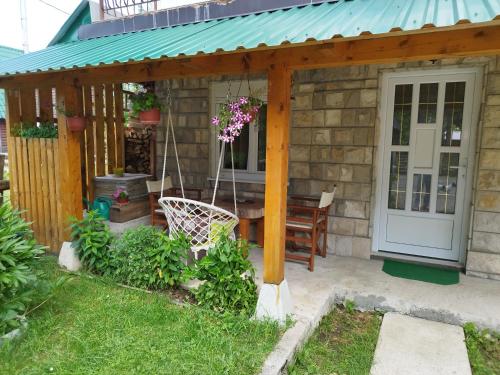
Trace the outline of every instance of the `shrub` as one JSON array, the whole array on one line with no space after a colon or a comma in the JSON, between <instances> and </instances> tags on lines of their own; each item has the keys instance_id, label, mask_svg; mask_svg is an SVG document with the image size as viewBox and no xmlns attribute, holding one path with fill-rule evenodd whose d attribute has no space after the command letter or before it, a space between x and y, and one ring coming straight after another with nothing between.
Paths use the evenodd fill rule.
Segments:
<instances>
[{"instance_id":1,"label":"shrub","mask_svg":"<svg viewBox=\"0 0 500 375\"><path fill-rule=\"evenodd\" d=\"M44 253L43 247L36 244L30 227L20 216L18 211L13 210L9 204L2 204L0 208L0 335L18 327L20 323L20 317L27 309L29 304L34 300L39 281L38 273L36 267L39 256Z\"/></svg>"},{"instance_id":2,"label":"shrub","mask_svg":"<svg viewBox=\"0 0 500 375\"><path fill-rule=\"evenodd\" d=\"M187 251L190 242L183 236L172 240L162 231L152 226L139 226L139 227L127 230L122 237L116 240L112 248L113 266L112 277L118 281L134 287L153 289L159 289L169 286L176 286L187 279L189 273L186 264Z\"/></svg>"},{"instance_id":3,"label":"shrub","mask_svg":"<svg viewBox=\"0 0 500 375\"><path fill-rule=\"evenodd\" d=\"M110 252L110 248L113 238L108 226L105 223L103 218L99 215L97 211L89 211L86 216L81 221L74 218L71 219L71 235L72 245L77 251L80 260L85 268L92 272L99 274L104 274L109 271L111 258Z\"/></svg>"},{"instance_id":4,"label":"shrub","mask_svg":"<svg viewBox=\"0 0 500 375\"><path fill-rule=\"evenodd\" d=\"M38 127L36 124L30 123L24 123L19 127L13 128L13 135L18 136L24 138L58 138L58 130L57 126L52 123L46 122L48 123L40 123Z\"/></svg>"},{"instance_id":5,"label":"shrub","mask_svg":"<svg viewBox=\"0 0 500 375\"><path fill-rule=\"evenodd\" d=\"M220 312L231 312L251 316L254 312L257 299L257 290L255 282L255 271L252 264L247 258L248 250L248 246L245 242L232 240L225 236L217 242L214 248L210 249L207 255L196 264L196 274L197 278L205 282L195 291L195 297L199 305Z\"/></svg>"}]
</instances>

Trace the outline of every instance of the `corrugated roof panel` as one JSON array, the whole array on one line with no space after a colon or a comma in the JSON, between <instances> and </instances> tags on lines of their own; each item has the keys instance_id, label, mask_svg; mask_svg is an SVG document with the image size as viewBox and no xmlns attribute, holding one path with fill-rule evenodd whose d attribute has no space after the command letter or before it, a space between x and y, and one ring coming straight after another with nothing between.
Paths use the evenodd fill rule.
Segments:
<instances>
[{"instance_id":1,"label":"corrugated roof panel","mask_svg":"<svg viewBox=\"0 0 500 375\"><path fill-rule=\"evenodd\" d=\"M239 48L251 49L261 45L276 46L285 43L302 43L310 39L327 40L336 35L347 37L355 37L364 32L375 34L388 32L392 29L399 28L406 31L420 29L425 25L432 24L438 27L449 26L465 19L474 22L485 22L490 21L500 14L500 0L349 0L339 0L334 2L330 2L262 13L159 29L109 36L57 45L0 64L0 75L74 68L165 57L175 57L181 55L191 56L200 53L213 53L221 50L233 51Z\"/></svg>"},{"instance_id":2,"label":"corrugated roof panel","mask_svg":"<svg viewBox=\"0 0 500 375\"><path fill-rule=\"evenodd\" d=\"M0 61L3 60L10 59L19 55L23 54L23 51L18 49L10 48L11 47L0 46ZM5 117L5 102L4 91L0 89L0 119L6 118Z\"/></svg>"}]
</instances>

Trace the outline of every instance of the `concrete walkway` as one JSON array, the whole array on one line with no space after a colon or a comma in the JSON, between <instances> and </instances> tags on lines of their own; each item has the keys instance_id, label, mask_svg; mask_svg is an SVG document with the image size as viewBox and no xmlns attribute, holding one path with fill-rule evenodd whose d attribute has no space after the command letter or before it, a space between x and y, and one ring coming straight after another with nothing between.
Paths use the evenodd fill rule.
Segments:
<instances>
[{"instance_id":1,"label":"concrete walkway","mask_svg":"<svg viewBox=\"0 0 500 375\"><path fill-rule=\"evenodd\" d=\"M461 327L402 315L395 313L387 313L384 317L379 336L373 363L370 373L372 375L418 375L422 374L431 375L471 375L471 370L465 343L464 333Z\"/></svg>"},{"instance_id":2,"label":"concrete walkway","mask_svg":"<svg viewBox=\"0 0 500 375\"><path fill-rule=\"evenodd\" d=\"M309 336L324 315L328 313L334 303L341 303L346 299L354 301L357 307L363 310L378 310L388 312L395 312L434 321L457 325L462 325L467 322L473 322L480 327L500 331L500 282L461 275L459 284L444 286L393 277L382 272L383 262L378 260L366 260L328 255L325 259L316 257L315 272L309 272L305 263L285 262L285 277L288 282L294 306L294 326L286 332L274 351L265 362L262 374L279 374L289 361L293 360L295 352ZM263 258L261 249L253 249L250 258L256 267L258 284L262 284Z\"/></svg>"}]
</instances>

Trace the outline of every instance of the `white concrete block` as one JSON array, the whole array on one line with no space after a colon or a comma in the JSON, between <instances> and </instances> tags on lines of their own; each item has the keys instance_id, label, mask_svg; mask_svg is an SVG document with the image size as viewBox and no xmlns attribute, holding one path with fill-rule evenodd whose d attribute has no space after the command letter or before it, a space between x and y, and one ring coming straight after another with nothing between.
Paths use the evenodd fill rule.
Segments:
<instances>
[{"instance_id":1,"label":"white concrete block","mask_svg":"<svg viewBox=\"0 0 500 375\"><path fill-rule=\"evenodd\" d=\"M264 283L260 290L256 311L256 319L268 319L275 320L282 324L285 323L287 317L293 313L293 306L287 281L283 280L279 285Z\"/></svg>"},{"instance_id":2,"label":"white concrete block","mask_svg":"<svg viewBox=\"0 0 500 375\"><path fill-rule=\"evenodd\" d=\"M61 267L63 267L70 271L77 271L81 269L81 263L79 259L75 249L71 246L71 242L64 242L62 246L59 254L58 263Z\"/></svg>"},{"instance_id":3,"label":"white concrete block","mask_svg":"<svg viewBox=\"0 0 500 375\"><path fill-rule=\"evenodd\" d=\"M410 375L444 375L448 374L461 375L470 375L471 371L465 341L464 333L462 327L412 317L394 313L387 313L384 317L377 345L373 364L370 373L372 375L397 375L401 374Z\"/></svg>"}]
</instances>

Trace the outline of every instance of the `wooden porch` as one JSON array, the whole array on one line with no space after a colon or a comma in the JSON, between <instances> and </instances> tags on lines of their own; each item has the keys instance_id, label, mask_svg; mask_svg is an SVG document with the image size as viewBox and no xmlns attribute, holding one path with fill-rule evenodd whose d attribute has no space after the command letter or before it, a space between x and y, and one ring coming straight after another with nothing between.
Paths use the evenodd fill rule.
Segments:
<instances>
[{"instance_id":1,"label":"wooden porch","mask_svg":"<svg viewBox=\"0 0 500 375\"><path fill-rule=\"evenodd\" d=\"M354 38L334 38L329 41L282 45L274 48L262 47L251 50L224 52L194 56L141 61L0 77L0 87L7 89L7 124L10 155L12 201L15 207L25 211L25 217L32 222L38 241L51 245L56 252L62 241L68 241L67 220L69 216L81 217L84 188L93 176L103 174L105 167L123 166L123 122L120 116L113 117L113 110L103 112L103 97L96 93L96 87L103 88L107 108L115 108L116 113L120 112L119 83L140 82L188 77L212 76L225 74L244 75L255 73L266 73L268 81L268 92L264 248L263 261L263 283L269 285L281 285L285 278L285 234L287 195L289 131L292 72L296 70L362 64L389 63L457 57L500 54L500 21L476 24L466 23L444 28L426 28L410 32L396 31L378 35L364 34ZM56 140L26 141L14 136L12 131L19 122L36 121L37 111L44 114L44 107L36 104L34 92L47 93L56 91L56 100L45 108L55 107L87 117L87 130L83 136L68 130L66 125L67 116L61 112L57 116L59 136ZM105 120L112 131L104 134L102 126ZM82 164L87 166L83 182L81 170Z\"/></svg>"}]
</instances>

